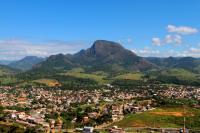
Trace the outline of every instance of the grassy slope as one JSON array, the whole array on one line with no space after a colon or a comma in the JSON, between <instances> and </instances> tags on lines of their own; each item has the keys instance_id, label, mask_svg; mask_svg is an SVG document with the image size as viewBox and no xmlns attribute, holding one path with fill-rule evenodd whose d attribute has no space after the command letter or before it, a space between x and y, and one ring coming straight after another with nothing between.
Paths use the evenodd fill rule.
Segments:
<instances>
[{"instance_id":1,"label":"grassy slope","mask_svg":"<svg viewBox=\"0 0 200 133\"><path fill-rule=\"evenodd\" d=\"M9 77L5 76L7 77L0 77L0 83L3 84L8 84L17 82L17 79L14 77Z\"/></svg>"},{"instance_id":2,"label":"grassy slope","mask_svg":"<svg viewBox=\"0 0 200 133\"><path fill-rule=\"evenodd\" d=\"M56 80L52 79L51 79L36 79L38 80L34 80L31 82L36 83L44 84L51 87L61 84Z\"/></svg>"},{"instance_id":3,"label":"grassy slope","mask_svg":"<svg viewBox=\"0 0 200 133\"><path fill-rule=\"evenodd\" d=\"M179 128L183 126L183 120L184 112L183 108L161 108L146 112L145 112L138 114L132 114L125 116L125 117L122 121L115 123L114 124L114 125L118 125L120 127L168 127ZM186 118L186 124L188 128L192 127L193 128L200 128L200 109L194 109L188 108L185 110Z\"/></svg>"},{"instance_id":4,"label":"grassy slope","mask_svg":"<svg viewBox=\"0 0 200 133\"><path fill-rule=\"evenodd\" d=\"M96 81L100 83L101 84L109 83L113 80L120 79L125 79L136 80L140 80L143 75L144 74L136 72L134 73L129 73L118 75L112 78L113 79L108 79L107 76L108 78L108 74L104 72L100 71L98 71L91 73L85 73L83 69L79 68L75 68L77 69L73 69L65 73L64 74L64 75L69 76L71 76L81 78L88 78Z\"/></svg>"},{"instance_id":5,"label":"grassy slope","mask_svg":"<svg viewBox=\"0 0 200 133\"><path fill-rule=\"evenodd\" d=\"M77 69L73 69L65 73L64 74L64 75L69 76L71 76L79 78L86 78L94 80L102 84L108 83L109 81L103 78L106 78L106 74L102 72L87 73L85 73L83 69L79 68L75 68Z\"/></svg>"},{"instance_id":6,"label":"grassy slope","mask_svg":"<svg viewBox=\"0 0 200 133\"><path fill-rule=\"evenodd\" d=\"M116 79L123 79L136 80L141 80L141 79L143 75L142 73L128 73L126 74L119 75L113 78Z\"/></svg>"},{"instance_id":7,"label":"grassy slope","mask_svg":"<svg viewBox=\"0 0 200 133\"><path fill-rule=\"evenodd\" d=\"M179 78L180 79L188 80L195 79L198 75L183 69L171 69L167 71L164 71L162 74L170 76L174 76Z\"/></svg>"},{"instance_id":8,"label":"grassy slope","mask_svg":"<svg viewBox=\"0 0 200 133\"><path fill-rule=\"evenodd\" d=\"M8 68L5 66L1 66L0 64L0 83L3 84L13 83L17 81L18 80L14 77L10 75L13 75L15 72L15 70Z\"/></svg>"},{"instance_id":9,"label":"grassy slope","mask_svg":"<svg viewBox=\"0 0 200 133\"><path fill-rule=\"evenodd\" d=\"M4 67L6 66L1 66L0 64L0 76L6 75L10 75L10 74L14 73L14 70L13 70L9 68Z\"/></svg>"}]
</instances>

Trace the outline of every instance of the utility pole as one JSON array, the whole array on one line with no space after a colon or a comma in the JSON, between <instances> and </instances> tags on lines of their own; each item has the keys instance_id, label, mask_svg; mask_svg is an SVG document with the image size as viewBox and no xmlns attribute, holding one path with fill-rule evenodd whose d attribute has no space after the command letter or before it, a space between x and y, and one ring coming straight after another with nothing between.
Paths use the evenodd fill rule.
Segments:
<instances>
[{"instance_id":1,"label":"utility pole","mask_svg":"<svg viewBox=\"0 0 200 133\"><path fill-rule=\"evenodd\" d=\"M185 115L184 117L184 124L183 133L186 133L185 120Z\"/></svg>"},{"instance_id":2,"label":"utility pole","mask_svg":"<svg viewBox=\"0 0 200 133\"><path fill-rule=\"evenodd\" d=\"M184 108L184 122L183 133L186 133L186 127L185 122L186 124L185 114L186 116L185 109L185 105Z\"/></svg>"}]
</instances>

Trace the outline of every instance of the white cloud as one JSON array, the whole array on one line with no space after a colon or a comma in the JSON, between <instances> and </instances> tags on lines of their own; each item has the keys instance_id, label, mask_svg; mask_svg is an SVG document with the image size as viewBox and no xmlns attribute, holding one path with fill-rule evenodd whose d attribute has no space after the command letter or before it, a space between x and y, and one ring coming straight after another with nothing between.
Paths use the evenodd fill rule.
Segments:
<instances>
[{"instance_id":1,"label":"white cloud","mask_svg":"<svg viewBox=\"0 0 200 133\"><path fill-rule=\"evenodd\" d=\"M152 38L152 44L156 46L162 46L168 44L175 44L175 45L183 43L182 42L182 37L179 35L166 35L164 39L156 38L158 37Z\"/></svg>"},{"instance_id":2,"label":"white cloud","mask_svg":"<svg viewBox=\"0 0 200 133\"><path fill-rule=\"evenodd\" d=\"M198 57L199 59L200 55L200 48L196 48L192 47L187 50L180 52L179 51L179 56L182 56L187 57L185 56Z\"/></svg>"},{"instance_id":3,"label":"white cloud","mask_svg":"<svg viewBox=\"0 0 200 133\"><path fill-rule=\"evenodd\" d=\"M171 57L169 56L176 57L198 57L199 59L200 55L200 49L199 47L195 48L196 47L191 47L191 48L184 50L174 50L174 49L163 51L147 48L140 49L136 50L137 49L131 50L135 53L140 56L145 57Z\"/></svg>"},{"instance_id":4,"label":"white cloud","mask_svg":"<svg viewBox=\"0 0 200 133\"><path fill-rule=\"evenodd\" d=\"M120 43L124 44L122 43L127 44L133 43L133 39L131 38L123 38L116 41L119 43Z\"/></svg>"},{"instance_id":5,"label":"white cloud","mask_svg":"<svg viewBox=\"0 0 200 133\"><path fill-rule=\"evenodd\" d=\"M128 38L127 41L128 43L132 43L133 42L132 38Z\"/></svg>"},{"instance_id":6,"label":"white cloud","mask_svg":"<svg viewBox=\"0 0 200 133\"><path fill-rule=\"evenodd\" d=\"M167 27L167 31L171 33L176 33L185 35L194 34L198 32L198 29L192 27L184 26L179 26L179 27L172 25L168 25Z\"/></svg>"},{"instance_id":7,"label":"white cloud","mask_svg":"<svg viewBox=\"0 0 200 133\"><path fill-rule=\"evenodd\" d=\"M151 56L152 57L156 57L160 55L160 51L158 50L153 50L149 48L142 48L144 49L136 50L135 49L131 51L133 52L140 56L146 57Z\"/></svg>"},{"instance_id":8,"label":"white cloud","mask_svg":"<svg viewBox=\"0 0 200 133\"><path fill-rule=\"evenodd\" d=\"M182 36L180 35L188 35L198 33L198 29L192 27L186 26L179 26L179 27L172 25L168 25L167 27L167 31L171 34L165 36L165 38L163 39L156 37L152 38L152 44L156 46L162 46L168 44L181 44L182 42Z\"/></svg>"},{"instance_id":9,"label":"white cloud","mask_svg":"<svg viewBox=\"0 0 200 133\"><path fill-rule=\"evenodd\" d=\"M161 46L161 42L160 38L155 37L151 39L153 40L152 41L153 45L157 46Z\"/></svg>"},{"instance_id":10,"label":"white cloud","mask_svg":"<svg viewBox=\"0 0 200 133\"><path fill-rule=\"evenodd\" d=\"M199 53L200 56L200 48L196 48L192 47L188 50L191 51L193 53Z\"/></svg>"},{"instance_id":11,"label":"white cloud","mask_svg":"<svg viewBox=\"0 0 200 133\"><path fill-rule=\"evenodd\" d=\"M179 35L166 35L166 36L163 43L168 44L181 44L182 42L182 37Z\"/></svg>"},{"instance_id":12,"label":"white cloud","mask_svg":"<svg viewBox=\"0 0 200 133\"><path fill-rule=\"evenodd\" d=\"M144 57L164 57L175 56L179 56L179 52L173 50L169 50L164 52L159 50L151 49L144 49L146 48L139 50L134 50L137 55Z\"/></svg>"},{"instance_id":13,"label":"white cloud","mask_svg":"<svg viewBox=\"0 0 200 133\"><path fill-rule=\"evenodd\" d=\"M53 54L64 53L64 54L69 53L74 53L78 51L87 47L87 46L85 43L81 42L73 42L57 41L53 41L38 43L33 43L28 41L20 40L0 40L0 60L14 60L22 58L25 56L31 55L36 56L45 57Z\"/></svg>"}]
</instances>

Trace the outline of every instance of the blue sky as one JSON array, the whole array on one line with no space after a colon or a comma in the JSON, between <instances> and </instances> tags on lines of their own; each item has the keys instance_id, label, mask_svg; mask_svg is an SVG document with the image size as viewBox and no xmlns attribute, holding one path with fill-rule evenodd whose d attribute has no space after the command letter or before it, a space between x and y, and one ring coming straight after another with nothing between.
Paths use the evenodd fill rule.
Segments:
<instances>
[{"instance_id":1,"label":"blue sky","mask_svg":"<svg viewBox=\"0 0 200 133\"><path fill-rule=\"evenodd\" d=\"M52 54L63 53L73 53L89 47L95 40L100 39L115 41L120 43L125 47L135 52L141 56L189 56L200 57L200 36L199 32L200 28L200 0L0 0L0 60L7 59L12 60L21 58L28 55L48 56Z\"/></svg>"}]
</instances>

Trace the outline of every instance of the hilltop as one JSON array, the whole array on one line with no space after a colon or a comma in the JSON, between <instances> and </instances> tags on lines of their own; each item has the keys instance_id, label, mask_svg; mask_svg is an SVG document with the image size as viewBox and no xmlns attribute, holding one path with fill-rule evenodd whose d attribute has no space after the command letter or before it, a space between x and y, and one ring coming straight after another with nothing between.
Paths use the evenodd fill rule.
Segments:
<instances>
[{"instance_id":1,"label":"hilltop","mask_svg":"<svg viewBox=\"0 0 200 133\"><path fill-rule=\"evenodd\" d=\"M91 47L85 50L81 50L81 51L72 55L67 55L61 54L50 56L47 60L36 65L35 68L40 69L59 70L63 69L61 70L71 69L75 67L82 67L86 69L88 71L97 71L116 72L128 70L131 71L142 71L150 69L154 67L154 65L145 59L136 55L136 54L131 51L126 49L123 47L118 43L109 41L102 40L98 40L94 42L94 43Z\"/></svg>"}]
</instances>

